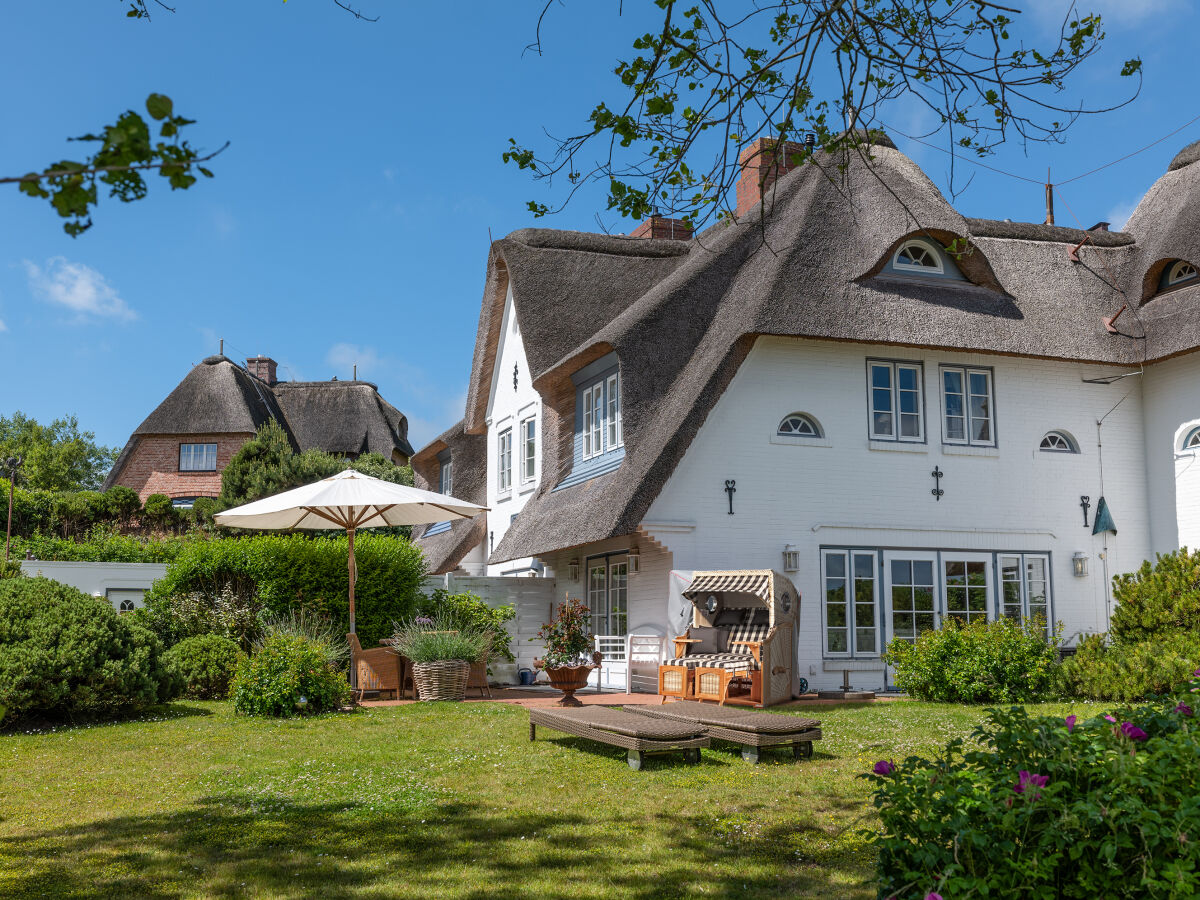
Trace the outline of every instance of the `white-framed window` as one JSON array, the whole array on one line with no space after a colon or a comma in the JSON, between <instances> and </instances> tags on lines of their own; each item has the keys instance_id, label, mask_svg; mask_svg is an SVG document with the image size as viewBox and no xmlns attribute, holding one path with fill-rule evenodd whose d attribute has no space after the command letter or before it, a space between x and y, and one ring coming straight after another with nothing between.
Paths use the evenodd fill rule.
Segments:
<instances>
[{"instance_id":1,"label":"white-framed window","mask_svg":"<svg viewBox=\"0 0 1200 900\"><path fill-rule=\"evenodd\" d=\"M819 438L823 437L823 433L818 422L806 413L794 412L785 417L778 425L777 434L781 436L794 437L804 437Z\"/></svg>"},{"instance_id":2,"label":"white-framed window","mask_svg":"<svg viewBox=\"0 0 1200 900\"><path fill-rule=\"evenodd\" d=\"M590 627L593 635L625 635L628 631L628 584L629 568L628 557L623 552L619 554L589 558L587 562L587 605L590 612Z\"/></svg>"},{"instance_id":3,"label":"white-framed window","mask_svg":"<svg viewBox=\"0 0 1200 900\"><path fill-rule=\"evenodd\" d=\"M942 555L942 574L946 617L955 619L964 624L987 620L989 616L989 600L991 596L991 554L964 554L960 556Z\"/></svg>"},{"instance_id":4,"label":"white-framed window","mask_svg":"<svg viewBox=\"0 0 1200 900\"><path fill-rule=\"evenodd\" d=\"M439 492L448 496L453 496L453 466L452 459L448 457L440 463L439 472Z\"/></svg>"},{"instance_id":5,"label":"white-framed window","mask_svg":"<svg viewBox=\"0 0 1200 900\"><path fill-rule=\"evenodd\" d=\"M1050 431L1043 437L1039 445L1039 450L1043 452L1064 453L1078 453L1079 451L1073 439L1066 433L1059 431Z\"/></svg>"},{"instance_id":6,"label":"white-framed window","mask_svg":"<svg viewBox=\"0 0 1200 900\"><path fill-rule=\"evenodd\" d=\"M992 393L992 374L991 369L948 366L941 366L944 422L943 438L946 443L982 446L995 446L994 407Z\"/></svg>"},{"instance_id":7,"label":"white-framed window","mask_svg":"<svg viewBox=\"0 0 1200 900\"><path fill-rule=\"evenodd\" d=\"M1173 286L1184 282L1194 280L1197 276L1197 269L1189 262L1182 260L1178 260L1169 267L1167 274L1166 282L1167 286Z\"/></svg>"},{"instance_id":8,"label":"white-framed window","mask_svg":"<svg viewBox=\"0 0 1200 900\"><path fill-rule=\"evenodd\" d=\"M823 555L823 568L825 652L830 656L873 656L879 653L877 556L874 551L858 550L824 550Z\"/></svg>"},{"instance_id":9,"label":"white-framed window","mask_svg":"<svg viewBox=\"0 0 1200 900\"><path fill-rule=\"evenodd\" d=\"M621 413L620 384L619 372L607 377L607 427L608 449L612 449L623 445L623 435Z\"/></svg>"},{"instance_id":10,"label":"white-framed window","mask_svg":"<svg viewBox=\"0 0 1200 900\"><path fill-rule=\"evenodd\" d=\"M179 472L215 472L217 467L217 443L181 443L179 455Z\"/></svg>"},{"instance_id":11,"label":"white-framed window","mask_svg":"<svg viewBox=\"0 0 1200 900\"><path fill-rule=\"evenodd\" d=\"M936 571L937 567L936 553L915 551L889 551L884 556L885 574L887 579L884 597L889 607L892 637L914 642L923 632L938 628Z\"/></svg>"},{"instance_id":12,"label":"white-framed window","mask_svg":"<svg viewBox=\"0 0 1200 900\"><path fill-rule=\"evenodd\" d=\"M1000 554L999 561L1001 600L1001 614L1019 622L1041 619L1050 630L1050 599L1049 560L1047 556L1035 554Z\"/></svg>"},{"instance_id":13,"label":"white-framed window","mask_svg":"<svg viewBox=\"0 0 1200 900\"><path fill-rule=\"evenodd\" d=\"M1182 443L1181 449L1186 450L1195 450L1200 448L1200 426L1190 430L1186 435Z\"/></svg>"},{"instance_id":14,"label":"white-framed window","mask_svg":"<svg viewBox=\"0 0 1200 900\"><path fill-rule=\"evenodd\" d=\"M537 438L535 417L530 417L521 422L522 459L521 464L521 483L528 483L534 480L536 472L536 446Z\"/></svg>"},{"instance_id":15,"label":"white-framed window","mask_svg":"<svg viewBox=\"0 0 1200 900\"><path fill-rule=\"evenodd\" d=\"M106 597L119 614L125 614L133 611L143 604L145 591L141 589L111 588L106 590Z\"/></svg>"},{"instance_id":16,"label":"white-framed window","mask_svg":"<svg viewBox=\"0 0 1200 900\"><path fill-rule=\"evenodd\" d=\"M922 364L877 360L868 360L869 435L870 439L919 442L924 440L923 410Z\"/></svg>"},{"instance_id":17,"label":"white-framed window","mask_svg":"<svg viewBox=\"0 0 1200 900\"><path fill-rule=\"evenodd\" d=\"M944 274L945 268L939 251L931 242L919 239L913 239L904 242L896 252L892 261L893 268L898 271L925 274Z\"/></svg>"},{"instance_id":18,"label":"white-framed window","mask_svg":"<svg viewBox=\"0 0 1200 900\"><path fill-rule=\"evenodd\" d=\"M600 381L582 391L582 415L583 459L587 460L603 453L603 427L605 407L604 400L604 382Z\"/></svg>"},{"instance_id":19,"label":"white-framed window","mask_svg":"<svg viewBox=\"0 0 1200 900\"><path fill-rule=\"evenodd\" d=\"M497 464L498 478L497 485L499 492L503 493L511 490L512 438L512 428L507 428L499 433L497 445Z\"/></svg>"}]
</instances>

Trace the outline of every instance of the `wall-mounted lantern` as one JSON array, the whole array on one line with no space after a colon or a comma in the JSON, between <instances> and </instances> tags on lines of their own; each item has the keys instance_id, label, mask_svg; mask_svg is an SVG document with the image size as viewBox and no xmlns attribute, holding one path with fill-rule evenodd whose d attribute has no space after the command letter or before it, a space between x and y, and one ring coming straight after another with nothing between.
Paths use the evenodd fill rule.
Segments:
<instances>
[{"instance_id":1,"label":"wall-mounted lantern","mask_svg":"<svg viewBox=\"0 0 1200 900\"><path fill-rule=\"evenodd\" d=\"M791 544L786 544L783 550L783 568L785 572L793 572L799 570L799 553L796 547Z\"/></svg>"},{"instance_id":2,"label":"wall-mounted lantern","mask_svg":"<svg viewBox=\"0 0 1200 900\"><path fill-rule=\"evenodd\" d=\"M568 567L569 579L576 582L579 578L580 570L580 563L578 557L574 557L569 560Z\"/></svg>"},{"instance_id":3,"label":"wall-mounted lantern","mask_svg":"<svg viewBox=\"0 0 1200 900\"><path fill-rule=\"evenodd\" d=\"M1076 577L1085 577L1088 573L1088 557L1083 551L1076 551L1072 558L1073 575Z\"/></svg>"},{"instance_id":4,"label":"wall-mounted lantern","mask_svg":"<svg viewBox=\"0 0 1200 900\"><path fill-rule=\"evenodd\" d=\"M631 547L628 552L628 571L631 576L640 573L640 550L636 547Z\"/></svg>"}]
</instances>

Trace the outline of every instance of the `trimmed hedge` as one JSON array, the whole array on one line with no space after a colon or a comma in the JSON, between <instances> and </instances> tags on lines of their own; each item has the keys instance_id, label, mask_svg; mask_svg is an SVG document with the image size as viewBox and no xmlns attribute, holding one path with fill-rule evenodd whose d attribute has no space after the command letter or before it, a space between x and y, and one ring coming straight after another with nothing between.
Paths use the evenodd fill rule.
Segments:
<instances>
[{"instance_id":1,"label":"trimmed hedge","mask_svg":"<svg viewBox=\"0 0 1200 900\"><path fill-rule=\"evenodd\" d=\"M161 642L151 631L119 616L110 603L45 578L18 578L0 580L0 706L6 707L5 722L31 718L104 718L135 711L173 698L177 685L163 663Z\"/></svg>"},{"instance_id":2,"label":"trimmed hedge","mask_svg":"<svg viewBox=\"0 0 1200 900\"><path fill-rule=\"evenodd\" d=\"M234 640L216 634L205 634L184 639L168 650L165 655L165 664L182 685L182 696L192 699L207 700L222 700L228 698L231 683L240 662L245 655Z\"/></svg>"},{"instance_id":3,"label":"trimmed hedge","mask_svg":"<svg viewBox=\"0 0 1200 900\"><path fill-rule=\"evenodd\" d=\"M149 540L119 534L97 525L82 539L68 539L39 533L27 538L12 538L12 554L15 559L23 558L28 549L36 560L54 561L125 562L171 562L185 545L196 541L209 539L205 536L171 537Z\"/></svg>"},{"instance_id":4,"label":"trimmed hedge","mask_svg":"<svg viewBox=\"0 0 1200 900\"><path fill-rule=\"evenodd\" d=\"M312 537L287 534L263 534L185 544L169 566L166 575L147 593L146 602L156 629L168 639L173 639L172 606L178 599L197 594L215 597L228 588L238 597L256 596L267 612L279 618L298 612L328 620L340 634L348 633L348 544L345 535ZM420 550L403 538L362 532L355 541L358 576L356 584L356 629L364 646L371 646L392 633L392 623L413 617L426 567Z\"/></svg>"}]
</instances>

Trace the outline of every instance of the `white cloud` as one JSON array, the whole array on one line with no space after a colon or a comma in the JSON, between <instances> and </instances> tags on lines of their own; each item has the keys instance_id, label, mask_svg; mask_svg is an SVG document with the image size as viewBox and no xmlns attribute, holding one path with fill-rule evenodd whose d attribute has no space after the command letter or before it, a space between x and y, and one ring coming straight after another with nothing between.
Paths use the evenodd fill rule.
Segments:
<instances>
[{"instance_id":1,"label":"white cloud","mask_svg":"<svg viewBox=\"0 0 1200 900\"><path fill-rule=\"evenodd\" d=\"M64 307L74 313L77 321L85 321L91 318L109 318L127 321L137 318L136 314L99 272L84 264L72 262L60 256L49 259L43 268L28 260L24 264L32 293L41 300Z\"/></svg>"},{"instance_id":2,"label":"white cloud","mask_svg":"<svg viewBox=\"0 0 1200 900\"><path fill-rule=\"evenodd\" d=\"M1107 212L1106 216L1106 220L1110 222L1111 230L1118 231L1122 230L1138 205L1138 200L1134 200L1124 201L1118 203Z\"/></svg>"},{"instance_id":3,"label":"white cloud","mask_svg":"<svg viewBox=\"0 0 1200 900\"><path fill-rule=\"evenodd\" d=\"M336 370L336 375L340 378L349 378L353 373L353 367L357 365L358 375L362 377L380 368L381 360L374 348L361 346L344 342L334 344L327 353L326 362Z\"/></svg>"},{"instance_id":4,"label":"white cloud","mask_svg":"<svg viewBox=\"0 0 1200 900\"><path fill-rule=\"evenodd\" d=\"M3 320L0 320L0 333L8 331L8 327Z\"/></svg>"}]
</instances>

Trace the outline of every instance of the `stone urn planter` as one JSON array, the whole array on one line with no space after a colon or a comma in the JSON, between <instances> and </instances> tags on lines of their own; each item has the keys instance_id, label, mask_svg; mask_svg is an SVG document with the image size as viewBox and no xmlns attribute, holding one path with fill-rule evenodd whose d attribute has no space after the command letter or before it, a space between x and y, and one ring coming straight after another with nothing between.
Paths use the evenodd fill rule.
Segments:
<instances>
[{"instance_id":1,"label":"stone urn planter","mask_svg":"<svg viewBox=\"0 0 1200 900\"><path fill-rule=\"evenodd\" d=\"M563 697L555 704L560 707L580 707L584 704L574 696L575 692L586 687L591 672L599 666L600 654L596 652L591 663L568 666L546 666L543 660L535 660L535 668L543 669L547 674L553 687L563 692Z\"/></svg>"}]
</instances>

